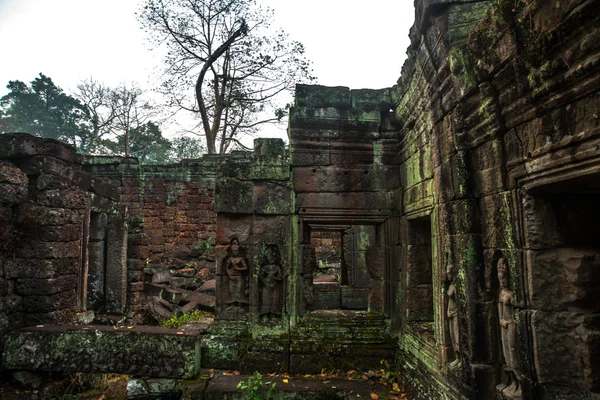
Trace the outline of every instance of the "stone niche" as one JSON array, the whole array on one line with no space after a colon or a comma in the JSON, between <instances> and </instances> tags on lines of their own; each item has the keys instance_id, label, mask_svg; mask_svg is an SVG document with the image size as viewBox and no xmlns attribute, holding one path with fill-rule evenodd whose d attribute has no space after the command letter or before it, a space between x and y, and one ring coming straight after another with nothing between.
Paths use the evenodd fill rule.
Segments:
<instances>
[{"instance_id":1,"label":"stone niche","mask_svg":"<svg viewBox=\"0 0 600 400\"><path fill-rule=\"evenodd\" d=\"M431 219L428 215L408 220L409 232L407 250L406 275L406 307L405 314L407 323L417 332L434 340L434 334L433 273L432 250L432 236Z\"/></svg>"},{"instance_id":2,"label":"stone niche","mask_svg":"<svg viewBox=\"0 0 600 400\"><path fill-rule=\"evenodd\" d=\"M531 309L523 312L523 317L530 320L533 339L533 360L538 381L548 393L567 397L582 396L589 392L600 392L600 246L598 239L600 188L600 173L566 178L554 183L532 188L524 198L525 234L525 262L528 273L529 299Z\"/></svg>"}]
</instances>

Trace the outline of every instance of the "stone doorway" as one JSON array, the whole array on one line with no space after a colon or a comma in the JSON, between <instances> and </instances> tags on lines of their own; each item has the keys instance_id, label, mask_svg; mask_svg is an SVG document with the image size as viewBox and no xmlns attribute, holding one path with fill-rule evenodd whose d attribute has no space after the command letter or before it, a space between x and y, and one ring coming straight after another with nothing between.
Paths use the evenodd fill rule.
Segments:
<instances>
[{"instance_id":1,"label":"stone doorway","mask_svg":"<svg viewBox=\"0 0 600 400\"><path fill-rule=\"evenodd\" d=\"M381 244L384 243L383 224L376 224L371 221L364 221L359 220L344 224L321 222L304 222L303 227L304 244L302 246L303 261L302 270L308 273L303 280L304 311L327 310L350 310L383 313L386 295L385 276L387 256L387 248Z\"/></svg>"}]
</instances>

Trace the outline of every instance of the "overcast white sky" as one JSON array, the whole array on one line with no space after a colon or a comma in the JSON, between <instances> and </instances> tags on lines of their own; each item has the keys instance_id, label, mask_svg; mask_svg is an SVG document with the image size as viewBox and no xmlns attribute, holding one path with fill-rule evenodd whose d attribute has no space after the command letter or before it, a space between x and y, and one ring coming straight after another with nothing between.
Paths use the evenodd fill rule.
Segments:
<instances>
[{"instance_id":1,"label":"overcast white sky","mask_svg":"<svg viewBox=\"0 0 600 400\"><path fill-rule=\"evenodd\" d=\"M55 83L67 92L71 92L79 81L89 77L114 86L122 82L135 81L148 90L157 85L157 70L161 61L160 56L150 51L135 15L141 0L0 0L0 96L7 93L6 86L9 80L31 81L41 72L52 78ZM305 45L307 55L313 62L314 72L319 84L334 86L340 85L355 88L379 88L392 86L398 78L409 42L408 33L414 19L414 9L412 0L371 0L367 1L329 0L259 0L275 9L276 24Z\"/></svg>"}]
</instances>

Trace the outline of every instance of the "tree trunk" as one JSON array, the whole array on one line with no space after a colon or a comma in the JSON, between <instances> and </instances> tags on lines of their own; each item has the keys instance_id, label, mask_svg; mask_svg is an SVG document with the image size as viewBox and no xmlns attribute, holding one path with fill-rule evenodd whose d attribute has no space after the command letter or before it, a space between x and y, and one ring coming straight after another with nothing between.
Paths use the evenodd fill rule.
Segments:
<instances>
[{"instance_id":1,"label":"tree trunk","mask_svg":"<svg viewBox=\"0 0 600 400\"><path fill-rule=\"evenodd\" d=\"M203 128L207 143L207 149L209 154L216 154L216 133L213 134L209 121L202 93L202 87L206 73L211 66L233 43L238 37L242 35L242 27L234 32L232 36L225 42L206 60L198 77L195 89L199 110L201 116Z\"/></svg>"}]
</instances>

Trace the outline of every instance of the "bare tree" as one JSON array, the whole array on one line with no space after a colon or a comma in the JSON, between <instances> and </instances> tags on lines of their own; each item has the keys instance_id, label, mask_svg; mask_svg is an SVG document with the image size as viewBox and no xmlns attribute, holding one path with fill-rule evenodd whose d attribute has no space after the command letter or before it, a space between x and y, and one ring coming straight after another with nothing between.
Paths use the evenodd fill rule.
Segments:
<instances>
[{"instance_id":1,"label":"bare tree","mask_svg":"<svg viewBox=\"0 0 600 400\"><path fill-rule=\"evenodd\" d=\"M84 149L89 152L94 151L101 145L102 140L112 133L112 126L116 117L116 111L113 106L112 96L113 92L111 88L92 78L88 78L78 84L76 92L74 96L84 105L86 114L90 122L90 131L87 143Z\"/></svg>"},{"instance_id":2,"label":"bare tree","mask_svg":"<svg viewBox=\"0 0 600 400\"><path fill-rule=\"evenodd\" d=\"M156 46L166 46L164 78L160 91L166 95L170 106L195 113L200 117L201 135L205 136L208 153L224 152L243 134L255 132L260 125L267 123L277 123L287 114L286 108L277 103L281 93L292 90L298 81L315 79L310 75L310 64L304 56L304 48L301 43L292 40L282 31L273 32L270 28L273 13L271 9L259 7L256 0L147 0L138 17Z\"/></svg>"},{"instance_id":3,"label":"bare tree","mask_svg":"<svg viewBox=\"0 0 600 400\"><path fill-rule=\"evenodd\" d=\"M132 145L143 135L146 130L143 127L147 125L156 114L155 108L148 100L144 99L142 90L134 84L130 86L122 84L115 89L111 90L110 101L110 106L114 113L114 118L110 126L110 130L117 138L122 147L123 152L125 156L129 156Z\"/></svg>"}]
</instances>

